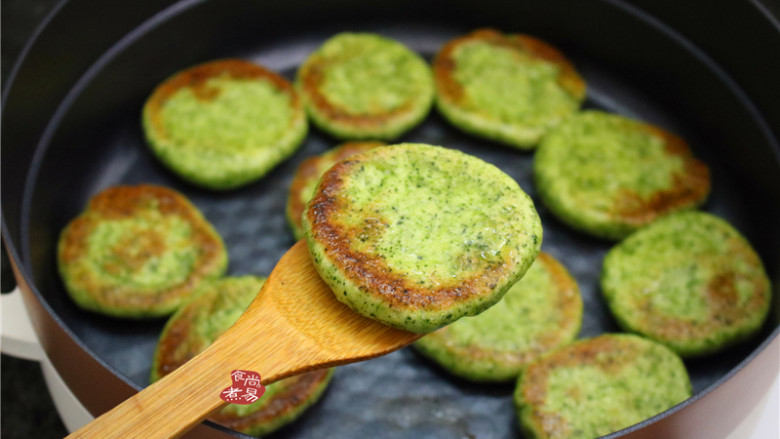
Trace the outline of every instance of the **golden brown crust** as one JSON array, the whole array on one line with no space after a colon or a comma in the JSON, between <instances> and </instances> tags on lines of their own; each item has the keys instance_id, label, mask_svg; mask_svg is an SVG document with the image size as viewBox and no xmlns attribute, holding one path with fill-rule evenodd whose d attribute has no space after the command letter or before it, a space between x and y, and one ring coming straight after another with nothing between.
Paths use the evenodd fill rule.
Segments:
<instances>
[{"instance_id":1,"label":"golden brown crust","mask_svg":"<svg viewBox=\"0 0 780 439\"><path fill-rule=\"evenodd\" d=\"M454 76L457 66L454 56L455 51L462 45L476 42L480 42L528 54L534 57L557 65L560 71L557 81L561 87L571 95L578 98L584 97L586 90L585 83L565 56L554 47L543 41L534 37L520 34L514 35L505 35L493 29L479 29L469 34L454 39L445 44L434 59L433 66L439 97L458 105L464 97L464 89Z\"/></svg>"},{"instance_id":2,"label":"golden brown crust","mask_svg":"<svg viewBox=\"0 0 780 439\"><path fill-rule=\"evenodd\" d=\"M321 173L320 165L324 160L336 162L340 161L358 153L380 146L385 145L383 142L362 141L344 143L331 150L334 154L328 155L331 151L325 153L325 154L308 158L301 163L297 170L290 187L290 204L288 210L288 214L291 220L295 222L297 227L301 227L301 219L305 206L300 194L311 180L319 178Z\"/></svg>"},{"instance_id":3,"label":"golden brown crust","mask_svg":"<svg viewBox=\"0 0 780 439\"><path fill-rule=\"evenodd\" d=\"M623 190L620 197L616 202L612 216L627 224L639 226L646 224L663 215L684 208L699 205L707 196L710 189L710 174L707 165L693 156L686 142L681 138L667 131L652 125L643 123L639 125L652 136L662 139L664 146L664 152L671 157L679 157L683 162L683 167L681 171L673 175L671 187L667 189L655 192L649 196L641 196L632 190Z\"/></svg>"},{"instance_id":4,"label":"golden brown crust","mask_svg":"<svg viewBox=\"0 0 780 439\"><path fill-rule=\"evenodd\" d=\"M283 77L261 66L238 59L226 59L206 63L184 70L168 79L156 88L146 103L146 108L155 131L160 136L165 136L165 129L161 119L161 110L167 100L178 91L185 88L190 89L195 97L204 101L211 101L219 95L219 90L208 86L207 81L213 78L226 75L232 79L247 80L263 79L268 81L275 87L290 96L290 105L296 109L300 109L302 104L291 83Z\"/></svg>"},{"instance_id":5,"label":"golden brown crust","mask_svg":"<svg viewBox=\"0 0 780 439\"><path fill-rule=\"evenodd\" d=\"M363 291L371 295L391 308L412 309L447 309L476 297L485 296L486 292L494 290L516 267L510 263L492 263L483 261L484 265L474 277L457 279L448 284L443 282L436 287L428 285L422 287L406 278L396 275L380 256L355 250L352 241L376 241L369 236L383 233L384 223L381 218L366 218L360 226L348 227L332 220L348 201L340 193L345 179L349 178L352 169L361 166L360 158L352 157L335 164L323 177L306 213L311 229L311 236L322 246L327 257L347 279Z\"/></svg>"},{"instance_id":6,"label":"golden brown crust","mask_svg":"<svg viewBox=\"0 0 780 439\"><path fill-rule=\"evenodd\" d=\"M59 249L60 263L66 266L82 258L87 257L89 237L101 221L135 217L138 211L150 208L151 203L163 215L174 215L180 217L190 224L192 231L190 240L199 250L197 258L186 280L173 288L154 294L128 295L115 288L104 289L97 285L80 285L104 305L115 307L145 307L163 303L182 296L184 291L189 291L203 278L214 272L223 261L224 249L221 241L195 207L180 194L164 187L151 185L139 185L137 186L119 186L108 188L91 199L86 212L78 217L69 224L63 234ZM134 250L131 254L124 250L132 247L121 241L115 245L114 254L123 255L124 265L143 264L150 255L158 255L164 251L163 237L148 233L127 237L133 241ZM105 269L111 272L110 262L105 262ZM143 246L143 251L137 251L139 246Z\"/></svg>"},{"instance_id":7,"label":"golden brown crust","mask_svg":"<svg viewBox=\"0 0 780 439\"><path fill-rule=\"evenodd\" d=\"M193 222L202 219L195 212L191 203L174 191L161 186L147 185L140 185L136 186L117 186L109 188L92 198L88 205L88 211L99 212L104 218L119 219L134 216L137 210L147 207L152 200L157 202L157 209L164 215L174 214Z\"/></svg>"}]
</instances>

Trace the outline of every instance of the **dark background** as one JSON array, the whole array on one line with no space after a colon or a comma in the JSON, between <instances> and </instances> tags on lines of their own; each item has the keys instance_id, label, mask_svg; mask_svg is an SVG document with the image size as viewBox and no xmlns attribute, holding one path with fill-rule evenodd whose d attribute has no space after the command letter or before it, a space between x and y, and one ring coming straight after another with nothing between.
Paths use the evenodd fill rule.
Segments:
<instances>
[{"instance_id":1,"label":"dark background","mask_svg":"<svg viewBox=\"0 0 780 439\"><path fill-rule=\"evenodd\" d=\"M42 377L39 365L35 362L19 359L3 354L0 361L2 368L2 382L0 388L1 399L0 406L0 436L7 439L22 438L56 438L65 436L67 432L54 407ZM2 85L4 88L15 62L35 30L60 0L1 0L0 5L0 16L1 20L0 37ZM2 264L2 291L6 292L13 288L13 278L7 263L7 259L3 253ZM775 17L780 16L780 0L760 0Z\"/></svg>"},{"instance_id":2,"label":"dark background","mask_svg":"<svg viewBox=\"0 0 780 439\"><path fill-rule=\"evenodd\" d=\"M42 376L40 365L36 362L20 359L3 354L1 359L0 410L0 437L6 439L37 438L46 439L63 437L68 434L54 406ZM0 42L2 81L3 91L9 76L18 57L35 30L60 0L1 0L0 5ZM14 283L4 250L2 251L2 291L6 292L14 288Z\"/></svg>"}]
</instances>

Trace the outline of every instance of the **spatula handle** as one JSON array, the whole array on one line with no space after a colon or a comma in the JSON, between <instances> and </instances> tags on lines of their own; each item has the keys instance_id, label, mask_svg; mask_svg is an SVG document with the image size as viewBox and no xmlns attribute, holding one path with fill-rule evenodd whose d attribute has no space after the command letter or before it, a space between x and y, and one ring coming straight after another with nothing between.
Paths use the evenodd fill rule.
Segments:
<instances>
[{"instance_id":1,"label":"spatula handle","mask_svg":"<svg viewBox=\"0 0 780 439\"><path fill-rule=\"evenodd\" d=\"M408 345L421 336L386 326L357 314L336 299L329 287L322 281L310 259L305 241L301 240L285 254L267 279L262 290L235 324L203 352L171 373L71 435L75 438L171 438L189 430L225 403L220 398L220 393L232 384L231 373L235 370L249 370L260 374L264 385L294 374L376 357Z\"/></svg>"},{"instance_id":2,"label":"spatula handle","mask_svg":"<svg viewBox=\"0 0 780 439\"><path fill-rule=\"evenodd\" d=\"M227 404L220 397L221 392L232 385L231 372L235 370L251 370L259 373L266 384L297 372L291 365L301 363L294 352L305 355L309 349L305 340L296 340L294 334L264 339L259 347L257 340L250 337L256 334L248 326L274 327L280 322L270 303L268 311L258 318L240 320L206 350L177 369L72 434L68 438L123 438L135 437L148 439L177 437L197 425L211 413Z\"/></svg>"}]
</instances>

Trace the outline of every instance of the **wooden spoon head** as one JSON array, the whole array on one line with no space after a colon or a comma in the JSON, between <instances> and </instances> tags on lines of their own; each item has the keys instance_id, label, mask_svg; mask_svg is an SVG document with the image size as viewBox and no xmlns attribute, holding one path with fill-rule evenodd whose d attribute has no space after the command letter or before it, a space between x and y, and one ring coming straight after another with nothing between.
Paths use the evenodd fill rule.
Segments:
<instances>
[{"instance_id":1,"label":"wooden spoon head","mask_svg":"<svg viewBox=\"0 0 780 439\"><path fill-rule=\"evenodd\" d=\"M252 303L244 315L251 315L254 307L262 307L273 306L291 328L314 343L337 364L359 361L383 355L403 347L419 339L422 335L393 328L360 315L338 300L330 288L320 277L311 260L305 240L300 240L283 256L267 280L257 300Z\"/></svg>"},{"instance_id":2,"label":"wooden spoon head","mask_svg":"<svg viewBox=\"0 0 780 439\"><path fill-rule=\"evenodd\" d=\"M407 345L418 339L421 335L392 328L359 315L337 300L330 288L322 281L313 265L304 241L299 241L282 258L267 280L262 290L237 322L208 348L179 368L73 434L73 438L123 438L127 437L170 438L188 430L211 413L227 404L218 397L231 383L231 371L239 369L259 372L265 385L282 378L315 369L358 361L380 356Z\"/></svg>"}]
</instances>

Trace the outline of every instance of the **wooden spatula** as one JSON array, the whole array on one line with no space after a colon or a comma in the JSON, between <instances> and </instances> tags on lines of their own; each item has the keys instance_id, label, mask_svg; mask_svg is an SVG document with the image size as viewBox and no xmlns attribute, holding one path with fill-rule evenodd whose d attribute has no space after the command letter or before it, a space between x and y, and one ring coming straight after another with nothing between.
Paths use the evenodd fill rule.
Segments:
<instances>
[{"instance_id":1,"label":"wooden spatula","mask_svg":"<svg viewBox=\"0 0 780 439\"><path fill-rule=\"evenodd\" d=\"M392 328L361 316L337 300L327 285L322 281L311 262L305 242L301 240L284 255L268 278L262 290L237 322L206 350L176 370L69 436L75 438L173 438L194 427L211 413L227 404L220 397L221 392L232 384L231 375L232 370L250 370L260 373L264 384L310 370L369 359L389 353L415 341L420 335Z\"/></svg>"}]
</instances>

